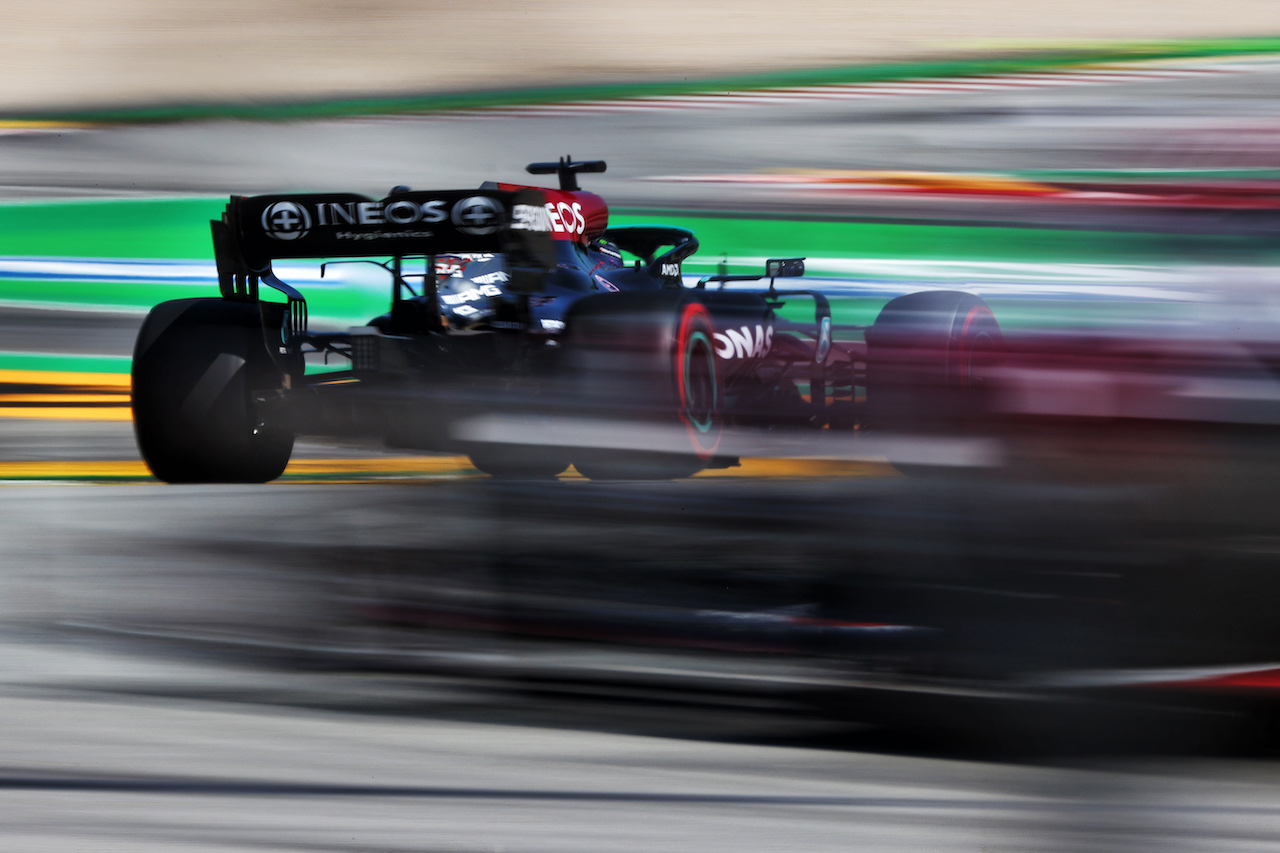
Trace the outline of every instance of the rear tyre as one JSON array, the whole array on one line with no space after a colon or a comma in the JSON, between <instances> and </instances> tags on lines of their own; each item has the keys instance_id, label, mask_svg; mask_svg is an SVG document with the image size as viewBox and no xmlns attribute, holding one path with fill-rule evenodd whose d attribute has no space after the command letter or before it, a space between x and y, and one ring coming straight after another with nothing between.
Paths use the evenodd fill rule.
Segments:
<instances>
[{"instance_id":1,"label":"rear tyre","mask_svg":"<svg viewBox=\"0 0 1280 853\"><path fill-rule=\"evenodd\" d=\"M170 483L265 482L280 477L290 458L294 437L287 425L265 421L262 400L286 386L286 375L268 353L265 329L279 329L284 319L283 306L272 303L243 303L207 298L170 301L156 306L144 321L135 346L132 375L135 436L143 459L156 477Z\"/></svg>"},{"instance_id":2,"label":"rear tyre","mask_svg":"<svg viewBox=\"0 0 1280 853\"><path fill-rule=\"evenodd\" d=\"M582 475L593 480L662 480L688 477L705 468L717 451L723 430L724 412L723 378L717 360L712 317L706 305L687 294L667 291L612 294L581 300L569 322L571 357L579 384L579 395L589 418L607 418L622 433L600 438L618 440L625 448L582 448L574 451L573 464Z\"/></svg>"},{"instance_id":3,"label":"rear tyre","mask_svg":"<svg viewBox=\"0 0 1280 853\"><path fill-rule=\"evenodd\" d=\"M968 429L987 415L1002 344L1001 330L991 310L980 298L964 292L931 291L902 296L887 303L867 333L867 397L869 426L879 429L915 432L950 432Z\"/></svg>"}]
</instances>

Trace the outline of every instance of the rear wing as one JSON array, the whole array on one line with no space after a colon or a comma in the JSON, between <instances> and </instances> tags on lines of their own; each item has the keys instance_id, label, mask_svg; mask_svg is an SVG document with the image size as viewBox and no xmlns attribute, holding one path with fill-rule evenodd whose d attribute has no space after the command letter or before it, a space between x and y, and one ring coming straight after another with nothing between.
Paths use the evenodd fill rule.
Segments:
<instances>
[{"instance_id":1,"label":"rear wing","mask_svg":"<svg viewBox=\"0 0 1280 853\"><path fill-rule=\"evenodd\" d=\"M257 301L259 281L285 293L293 303L303 297L275 277L270 265L276 259L431 256L438 254L491 252L506 254L510 280L505 287L511 291L528 293L540 291L545 272L556 264L542 194L534 188L515 191L479 190L397 192L381 200L343 193L231 197L221 220L211 221L220 290L224 298L241 301Z\"/></svg>"}]
</instances>

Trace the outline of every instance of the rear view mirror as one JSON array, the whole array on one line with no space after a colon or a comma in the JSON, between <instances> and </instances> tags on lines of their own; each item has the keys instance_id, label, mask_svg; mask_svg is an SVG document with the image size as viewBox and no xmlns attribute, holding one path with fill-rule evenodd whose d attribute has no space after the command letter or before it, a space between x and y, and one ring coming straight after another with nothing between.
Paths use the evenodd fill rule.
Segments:
<instances>
[{"instance_id":1,"label":"rear view mirror","mask_svg":"<svg viewBox=\"0 0 1280 853\"><path fill-rule=\"evenodd\" d=\"M766 261L766 276L770 278L784 277L800 277L804 275L804 258L789 258L787 259L770 259Z\"/></svg>"}]
</instances>

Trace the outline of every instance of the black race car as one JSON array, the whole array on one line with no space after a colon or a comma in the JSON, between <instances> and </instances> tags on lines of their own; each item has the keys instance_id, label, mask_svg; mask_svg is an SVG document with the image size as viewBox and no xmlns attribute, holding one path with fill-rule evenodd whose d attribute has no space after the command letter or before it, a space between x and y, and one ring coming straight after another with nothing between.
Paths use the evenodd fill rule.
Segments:
<instances>
[{"instance_id":1,"label":"black race car","mask_svg":"<svg viewBox=\"0 0 1280 853\"><path fill-rule=\"evenodd\" d=\"M589 478L673 478L736 462L720 446L726 425L841 429L949 427L981 410L986 367L1000 347L1000 329L989 308L976 296L947 290L912 294L889 301L872 326L836 326L823 293L776 287L776 279L803 275L803 259L769 260L763 276L714 275L686 283L681 264L699 248L693 232L661 226L610 227L604 200L578 188L578 173L605 171L604 162L563 160L529 165L530 174L558 174L559 190L488 182L474 191L414 191L399 186L380 201L349 193L234 197L212 229L221 296L165 302L152 309L139 334L133 360L133 413L139 448L152 473L168 482L262 482L277 478L290 460L295 434L365 436L396 447L467 453L479 469L497 476L552 477L572 465ZM273 260L365 259L386 269L390 279L390 311L363 326L336 333L309 330L305 297L273 273ZM813 306L812 321L783 320L781 306L802 299ZM305 365L322 357L350 368L309 373ZM284 300L264 300L264 285Z\"/></svg>"}]
</instances>

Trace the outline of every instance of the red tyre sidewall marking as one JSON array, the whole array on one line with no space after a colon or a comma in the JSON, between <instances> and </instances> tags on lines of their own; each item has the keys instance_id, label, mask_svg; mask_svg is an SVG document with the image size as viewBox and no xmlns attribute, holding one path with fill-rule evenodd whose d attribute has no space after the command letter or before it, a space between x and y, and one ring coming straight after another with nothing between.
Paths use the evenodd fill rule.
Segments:
<instances>
[{"instance_id":1,"label":"red tyre sidewall marking","mask_svg":"<svg viewBox=\"0 0 1280 853\"><path fill-rule=\"evenodd\" d=\"M709 459L714 455L720 440L720 429L714 429L714 441L709 448L701 441L705 436L691 420L688 414L689 399L684 379L687 367L686 360L690 338L695 321L700 318L704 321L709 336L714 329L709 312L702 304L694 303L683 307L676 345L676 380L679 402L679 417L686 427L695 454L701 459ZM715 370L714 347L712 351L712 369ZM718 396L718 386L714 392ZM710 347L710 336L707 343Z\"/></svg>"},{"instance_id":2,"label":"red tyre sidewall marking","mask_svg":"<svg viewBox=\"0 0 1280 853\"><path fill-rule=\"evenodd\" d=\"M968 335L971 326L976 319L981 316L995 317L985 305L976 305L971 308L966 316L962 330L958 348L959 364L962 371L960 377L960 387L967 388L971 385L971 379L969 371L965 368L967 364L966 358L970 342Z\"/></svg>"}]
</instances>

